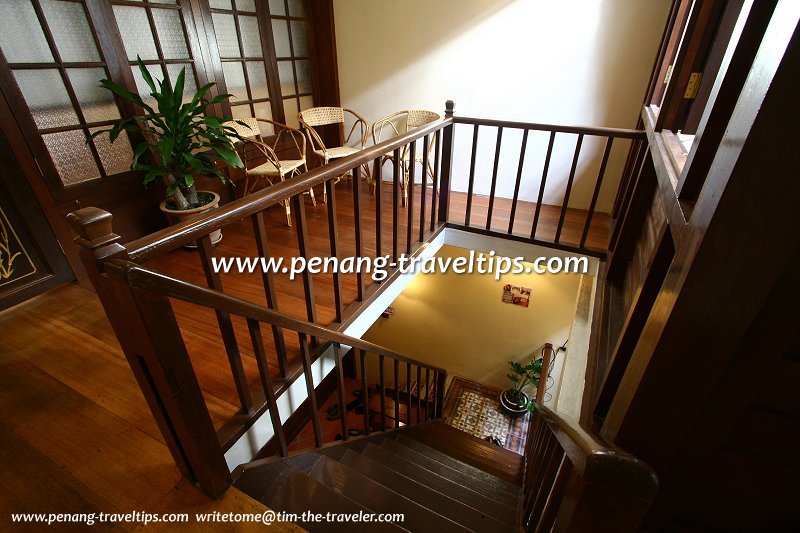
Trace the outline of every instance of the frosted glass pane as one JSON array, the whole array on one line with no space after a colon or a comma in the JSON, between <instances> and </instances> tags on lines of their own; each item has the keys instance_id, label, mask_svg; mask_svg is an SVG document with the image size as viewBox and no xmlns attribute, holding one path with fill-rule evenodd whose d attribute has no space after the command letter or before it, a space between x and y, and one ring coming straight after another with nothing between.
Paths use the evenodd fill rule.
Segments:
<instances>
[{"instance_id":1,"label":"frosted glass pane","mask_svg":"<svg viewBox=\"0 0 800 533\"><path fill-rule=\"evenodd\" d=\"M302 21L291 21L291 29L293 45L293 53L295 57L308 57L308 50L305 25Z\"/></svg>"},{"instance_id":2,"label":"frosted glass pane","mask_svg":"<svg viewBox=\"0 0 800 533\"><path fill-rule=\"evenodd\" d=\"M179 12L175 10L165 9L152 9L153 16L157 33L164 57L167 59L178 59L189 58L189 54Z\"/></svg>"},{"instance_id":3,"label":"frosted glass pane","mask_svg":"<svg viewBox=\"0 0 800 533\"><path fill-rule=\"evenodd\" d=\"M244 104L242 105L231 106L231 111L233 119L244 118L248 118L252 116L251 109L249 104Z\"/></svg>"},{"instance_id":4,"label":"frosted glass pane","mask_svg":"<svg viewBox=\"0 0 800 533\"><path fill-rule=\"evenodd\" d=\"M279 61L278 64L279 78L281 86L281 92L282 96L287 96L296 94L295 92L294 77L291 61Z\"/></svg>"},{"instance_id":5,"label":"frosted glass pane","mask_svg":"<svg viewBox=\"0 0 800 533\"><path fill-rule=\"evenodd\" d=\"M168 64L167 69L171 82L174 83L182 68L186 68L186 72L184 86L184 95L182 101L185 102L189 101L193 97L197 90L196 82L194 74L193 65L189 64Z\"/></svg>"},{"instance_id":6,"label":"frosted glass pane","mask_svg":"<svg viewBox=\"0 0 800 533\"><path fill-rule=\"evenodd\" d=\"M15 63L42 63L53 62L53 58L46 41L44 34L31 4L30 0L1 0L0 5L0 46L8 62Z\"/></svg>"},{"instance_id":7,"label":"frosted glass pane","mask_svg":"<svg viewBox=\"0 0 800 533\"><path fill-rule=\"evenodd\" d=\"M273 34L276 52L276 57L290 57L291 53L287 21L283 20L272 20Z\"/></svg>"},{"instance_id":8,"label":"frosted glass pane","mask_svg":"<svg viewBox=\"0 0 800 533\"><path fill-rule=\"evenodd\" d=\"M58 71L54 69L46 69L44 70L14 70L14 76L32 114L37 127L41 129L72 125L77 125L79 121L70 101L61 77Z\"/></svg>"},{"instance_id":9,"label":"frosted glass pane","mask_svg":"<svg viewBox=\"0 0 800 533\"><path fill-rule=\"evenodd\" d=\"M104 168L106 175L112 175L122 173L130 170L133 154L127 133L123 131L112 145L109 141L108 133L102 134L94 138L94 142ZM89 131L95 132L103 128L96 128Z\"/></svg>"},{"instance_id":10,"label":"frosted glass pane","mask_svg":"<svg viewBox=\"0 0 800 533\"><path fill-rule=\"evenodd\" d=\"M299 122L297 116L299 111L297 101L294 97L283 101L284 107L284 111L286 119L286 124L291 127L295 128L299 128Z\"/></svg>"},{"instance_id":11,"label":"frosted glass pane","mask_svg":"<svg viewBox=\"0 0 800 533\"><path fill-rule=\"evenodd\" d=\"M212 19L216 38L219 48L220 56L224 58L237 58L241 56L233 15L226 14L212 13Z\"/></svg>"},{"instance_id":12,"label":"frosted glass pane","mask_svg":"<svg viewBox=\"0 0 800 533\"><path fill-rule=\"evenodd\" d=\"M255 110L255 117L260 118L272 119L272 114L270 104L266 102L254 104ZM268 123L260 122L259 126L263 136L270 136L274 134L274 127Z\"/></svg>"},{"instance_id":13,"label":"frosted glass pane","mask_svg":"<svg viewBox=\"0 0 800 533\"><path fill-rule=\"evenodd\" d=\"M304 0L288 0L289 11L289 15L292 16L301 17L305 15Z\"/></svg>"},{"instance_id":14,"label":"frosted glass pane","mask_svg":"<svg viewBox=\"0 0 800 533\"><path fill-rule=\"evenodd\" d=\"M224 9L232 9L231 0L210 0L209 4L211 8Z\"/></svg>"},{"instance_id":15,"label":"frosted glass pane","mask_svg":"<svg viewBox=\"0 0 800 533\"><path fill-rule=\"evenodd\" d=\"M300 98L300 110L303 111L311 108L314 107L313 97L311 96L304 96Z\"/></svg>"},{"instance_id":16,"label":"frosted glass pane","mask_svg":"<svg viewBox=\"0 0 800 533\"><path fill-rule=\"evenodd\" d=\"M56 166L62 181L65 185L69 185L98 178L99 172L86 142L86 138L82 130L42 135L43 140Z\"/></svg>"},{"instance_id":17,"label":"frosted glass pane","mask_svg":"<svg viewBox=\"0 0 800 533\"><path fill-rule=\"evenodd\" d=\"M232 103L243 100L248 100L244 76L241 63L237 62L226 62L222 63L225 82L227 88L227 92L234 95L231 99Z\"/></svg>"},{"instance_id":18,"label":"frosted glass pane","mask_svg":"<svg viewBox=\"0 0 800 533\"><path fill-rule=\"evenodd\" d=\"M256 11L255 0L236 0L236 9L239 11L254 12Z\"/></svg>"},{"instance_id":19,"label":"frosted glass pane","mask_svg":"<svg viewBox=\"0 0 800 533\"><path fill-rule=\"evenodd\" d=\"M151 5L152 4L162 4L177 5L177 0L150 0Z\"/></svg>"},{"instance_id":20,"label":"frosted glass pane","mask_svg":"<svg viewBox=\"0 0 800 533\"><path fill-rule=\"evenodd\" d=\"M260 35L257 18L252 16L239 16L239 24L244 52L245 57L263 57Z\"/></svg>"},{"instance_id":21,"label":"frosted glass pane","mask_svg":"<svg viewBox=\"0 0 800 533\"><path fill-rule=\"evenodd\" d=\"M275 15L280 16L286 15L284 0L269 0L269 10L271 15Z\"/></svg>"},{"instance_id":22,"label":"frosted glass pane","mask_svg":"<svg viewBox=\"0 0 800 533\"><path fill-rule=\"evenodd\" d=\"M135 61L138 55L144 60L149 60L158 59L156 47L145 9L133 6L123 6L115 5L113 8L116 20L120 30L127 55L129 60Z\"/></svg>"},{"instance_id":23,"label":"frosted glass pane","mask_svg":"<svg viewBox=\"0 0 800 533\"><path fill-rule=\"evenodd\" d=\"M104 68L75 68L67 69L67 73L82 110L85 119L88 123L119 119L119 112L111 92L99 86L99 80L107 77Z\"/></svg>"},{"instance_id":24,"label":"frosted glass pane","mask_svg":"<svg viewBox=\"0 0 800 533\"><path fill-rule=\"evenodd\" d=\"M93 62L100 61L100 57L82 5L77 3L65 2L59 2L52 0L45 0L41 3L47 21L62 60L66 62Z\"/></svg>"},{"instance_id":25,"label":"frosted glass pane","mask_svg":"<svg viewBox=\"0 0 800 533\"><path fill-rule=\"evenodd\" d=\"M297 74L298 92L301 93L308 93L312 92L311 70L310 61L306 60L296 61L295 64Z\"/></svg>"},{"instance_id":26,"label":"frosted glass pane","mask_svg":"<svg viewBox=\"0 0 800 533\"><path fill-rule=\"evenodd\" d=\"M246 63L251 92L252 99L258 99L269 98L269 95L265 70L264 64L261 62L248 62Z\"/></svg>"}]
</instances>

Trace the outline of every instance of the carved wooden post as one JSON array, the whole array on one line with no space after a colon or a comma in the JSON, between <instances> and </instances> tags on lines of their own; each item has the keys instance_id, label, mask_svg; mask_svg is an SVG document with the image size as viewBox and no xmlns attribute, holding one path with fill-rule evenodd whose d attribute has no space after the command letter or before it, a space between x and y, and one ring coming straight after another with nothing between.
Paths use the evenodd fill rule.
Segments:
<instances>
[{"instance_id":1,"label":"carved wooden post","mask_svg":"<svg viewBox=\"0 0 800 533\"><path fill-rule=\"evenodd\" d=\"M454 136L454 124L451 123L443 129L442 142L442 151L441 172L439 190L439 198L438 219L440 223L446 223L449 216L450 194L450 189L452 169ZM454 101L448 100L446 104L445 118L453 119L454 111Z\"/></svg>"},{"instance_id":2,"label":"carved wooden post","mask_svg":"<svg viewBox=\"0 0 800 533\"><path fill-rule=\"evenodd\" d=\"M535 400L537 404L542 405L544 400L544 396L547 388L547 380L551 370L551 365L553 361L553 347L551 343L546 343L543 348L542 355L543 356L539 382L536 393Z\"/></svg>"},{"instance_id":3,"label":"carved wooden post","mask_svg":"<svg viewBox=\"0 0 800 533\"><path fill-rule=\"evenodd\" d=\"M112 232L112 214L91 206L71 213L66 217L77 236L75 241L81 249L80 256L115 332L128 362L176 464L184 477L199 484L206 492L215 497L221 496L232 482L220 444L190 362L168 299L164 296L130 286L126 278L127 270L123 263L108 263L112 259L129 259L126 250L119 242L120 237Z\"/></svg>"}]
</instances>

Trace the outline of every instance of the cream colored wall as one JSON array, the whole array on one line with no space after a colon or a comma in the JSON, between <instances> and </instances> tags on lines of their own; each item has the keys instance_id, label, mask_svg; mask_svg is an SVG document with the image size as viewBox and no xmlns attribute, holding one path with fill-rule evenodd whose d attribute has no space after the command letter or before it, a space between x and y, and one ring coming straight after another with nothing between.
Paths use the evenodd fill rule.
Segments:
<instances>
[{"instance_id":1,"label":"cream colored wall","mask_svg":"<svg viewBox=\"0 0 800 533\"><path fill-rule=\"evenodd\" d=\"M547 342L560 346L569 336L580 278L579 274L508 274L497 281L490 275L460 275L449 272L444 274L419 274L392 304L396 313L387 319L380 318L362 337L367 340L476 381L502 388L507 386L507 361L528 359ZM530 307L525 308L501 302L502 286L506 283L532 288ZM435 255L443 257L468 256L469 250L446 245ZM405 368L401 366L401 383L405 383ZM387 379L391 382L391 369L387 367Z\"/></svg>"},{"instance_id":2,"label":"cream colored wall","mask_svg":"<svg viewBox=\"0 0 800 533\"><path fill-rule=\"evenodd\" d=\"M671 0L334 0L340 90L343 105L356 110L370 122L400 109L425 108L442 112L447 98L455 100L457 115L586 126L635 127L643 97ZM603 146L587 137L583 149L570 207L587 208ZM544 202L560 205L576 138L566 136L556 143ZM535 200L547 142L546 133L529 137L521 199ZM505 130L498 195L511 198L522 133ZM457 130L453 189L466 190L472 128L461 125ZM487 195L495 142L495 130L483 127L479 143L477 193ZM627 142L617 142L608 169L608 179L601 191L598 210L609 211L627 150Z\"/></svg>"}]
</instances>

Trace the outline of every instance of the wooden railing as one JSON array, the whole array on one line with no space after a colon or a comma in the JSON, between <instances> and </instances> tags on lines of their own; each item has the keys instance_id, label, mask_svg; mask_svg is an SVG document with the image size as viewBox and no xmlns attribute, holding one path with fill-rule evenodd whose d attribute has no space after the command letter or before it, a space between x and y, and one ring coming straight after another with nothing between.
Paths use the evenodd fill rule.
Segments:
<instances>
[{"instance_id":1,"label":"wooden railing","mask_svg":"<svg viewBox=\"0 0 800 533\"><path fill-rule=\"evenodd\" d=\"M587 531L616 533L636 530L655 496L658 484L655 474L646 464L625 452L603 442L596 436L582 429L577 422L570 422L560 417L545 406L539 405L532 417L526 442L521 523L523 532L551 531L555 524L558 531L582 533Z\"/></svg>"},{"instance_id":2,"label":"wooden railing","mask_svg":"<svg viewBox=\"0 0 800 533\"><path fill-rule=\"evenodd\" d=\"M344 404L342 349L350 346L360 367L366 431L370 431L368 379L378 384L381 402L381 430L387 429L385 362L394 370L394 425L399 425L401 365L405 365L405 376L408 386L406 423L412 423L411 380L415 377L420 389L425 375L425 397L417 393L417 420L441 416L446 371L338 332L356 316L359 308L372 302L389 283L368 284L363 272L356 274L356 298L346 303L339 274L333 274L334 322L324 327L317 320L317 295L328 287L315 287L309 271L302 274L306 322L281 314L272 271L261 273L265 306L225 295L221 276L211 267L215 252L209 234L246 219L252 226L257 256L271 257L264 212L270 207L291 201L298 252L307 260L312 256L303 195L310 187L324 186L327 193L328 244L331 256L339 256L341 248L337 222L337 196L342 192L333 185L339 177L350 172L356 257L389 255L394 260L415 253L447 226L599 256L604 252L587 248L586 241L614 137L639 139L641 132L458 118L453 117L453 102L447 101L446 117L284 182L227 203L220 208L123 245L113 231L111 214L95 208L84 208L68 215L79 245L82 261L175 461L185 477L195 481L211 495L221 495L232 481L223 455L263 414L270 413L280 452L285 453L287 444L276 402L294 381L304 376L316 444L321 444L321 431L311 367L327 348L334 351L340 405ZM217 432L213 424L170 301L179 300L213 310L238 398L238 411ZM514 232L525 149L521 150L509 226L499 231L491 225L503 127L523 129L523 147L529 130L550 131L548 152L531 231L522 235ZM487 222L481 229L470 225L475 183L475 144L473 150L464 223L452 220L450 209L454 146L454 123L473 124L475 141L480 125L499 128ZM606 148L580 240L566 244L561 237L582 140L585 135L606 136ZM557 133L579 135L554 241L543 240L536 234L552 147ZM141 264L190 243L196 243L207 287L183 281L148 268ZM419 140L422 145L422 168L427 169L429 156L434 159L431 189L426 171L422 172L419 209L414 208L415 194L409 194L407 212L402 214L400 191L400 156L406 149L414 161ZM244 319L263 388L254 394L249 388L233 320ZM385 154L394 153L390 242L385 244L381 168ZM367 197L361 186L362 167L373 164L375 218L365 216ZM269 328L275 348L279 382L273 383L260 326ZM300 364L292 364L287 355L287 333L298 338ZM368 374L368 358L378 359L378 378ZM368 223L374 232L374 247L367 245L364 236ZM342 416L342 436L348 434L346 416ZM410 165L408 181L414 184L414 165ZM401 272L389 268L389 281Z\"/></svg>"},{"instance_id":3,"label":"wooden railing","mask_svg":"<svg viewBox=\"0 0 800 533\"><path fill-rule=\"evenodd\" d=\"M507 121L455 116L454 123L473 126L467 195L463 221L448 217L448 225L469 231L492 235L502 235L507 238L604 258L608 247L609 238L605 238L599 247L587 245L613 145L615 139L627 139L637 146L646 138L645 131L613 128L586 127ZM528 139L531 131L550 132L530 229L522 233L514 228L517 218ZM522 130L522 137L508 222L500 227L493 219L497 198L496 194L504 130ZM485 224L477 227L473 220L475 197L477 146L481 127L496 128L496 140ZM591 199L585 210L569 207L584 143L586 137L595 137L606 140L597 175L594 179ZM550 170L554 147L558 134L575 136L575 147L568 177L561 190L554 190L550 184L550 194L564 192L560 205L549 206L544 203L546 186L553 181ZM556 228L552 238L543 236L540 225L544 209L558 208ZM570 211L574 213L573 218L583 218L580 236L574 239L566 240L564 233L567 216ZM449 153L454 153L451 145ZM628 172L627 165L623 173Z\"/></svg>"}]
</instances>

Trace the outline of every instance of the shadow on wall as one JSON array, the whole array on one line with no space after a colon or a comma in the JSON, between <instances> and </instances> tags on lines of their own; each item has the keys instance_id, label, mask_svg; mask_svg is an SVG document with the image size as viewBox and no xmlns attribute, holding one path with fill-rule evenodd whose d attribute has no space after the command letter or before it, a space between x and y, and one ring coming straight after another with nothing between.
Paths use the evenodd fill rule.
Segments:
<instances>
[{"instance_id":1,"label":"shadow on wall","mask_svg":"<svg viewBox=\"0 0 800 533\"><path fill-rule=\"evenodd\" d=\"M634 127L668 10L670 0L567 0L560 2L464 0L403 0L335 0L335 9L340 86L343 104L356 110L371 121L404 108L426 108L442 112L445 99L454 99L459 115L559 124L623 127ZM586 137L578 165L570 207L587 209L605 144ZM576 137L564 134L557 138L545 193L545 203L560 205L574 152ZM547 144L547 133L543 139L529 137L521 192L523 200L536 200ZM505 129L497 192L500 197L512 197L522 133ZM598 204L598 211L610 210L629 143L618 139L614 146ZM487 195L492 169L496 130L481 127L476 173L477 193ZM453 189L466 192L471 148L472 129L460 126L457 130Z\"/></svg>"}]
</instances>

